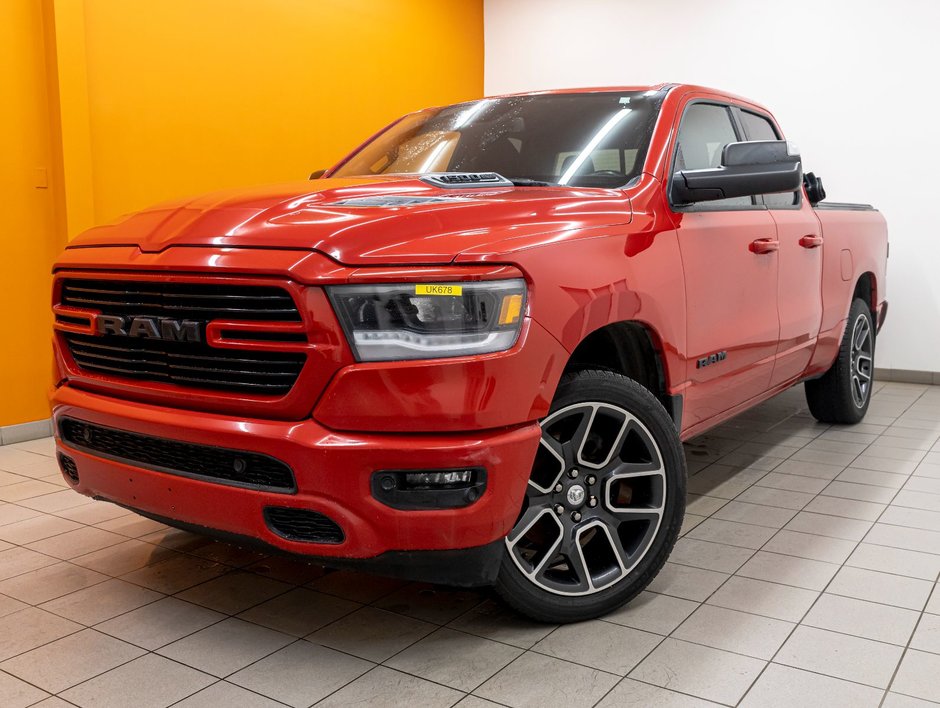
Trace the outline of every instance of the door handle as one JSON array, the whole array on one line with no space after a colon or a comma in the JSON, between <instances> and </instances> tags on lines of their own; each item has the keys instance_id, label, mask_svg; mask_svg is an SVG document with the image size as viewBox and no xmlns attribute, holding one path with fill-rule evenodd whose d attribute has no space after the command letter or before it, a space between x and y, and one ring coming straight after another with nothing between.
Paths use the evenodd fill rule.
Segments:
<instances>
[{"instance_id":1,"label":"door handle","mask_svg":"<svg viewBox=\"0 0 940 708\"><path fill-rule=\"evenodd\" d=\"M800 246L809 249L816 248L823 245L823 240L822 236L811 234L802 237L799 241Z\"/></svg>"},{"instance_id":2,"label":"door handle","mask_svg":"<svg viewBox=\"0 0 940 708\"><path fill-rule=\"evenodd\" d=\"M764 254L777 251L779 247L779 240L772 238L762 238L754 240L750 245L749 250L756 254Z\"/></svg>"}]
</instances>

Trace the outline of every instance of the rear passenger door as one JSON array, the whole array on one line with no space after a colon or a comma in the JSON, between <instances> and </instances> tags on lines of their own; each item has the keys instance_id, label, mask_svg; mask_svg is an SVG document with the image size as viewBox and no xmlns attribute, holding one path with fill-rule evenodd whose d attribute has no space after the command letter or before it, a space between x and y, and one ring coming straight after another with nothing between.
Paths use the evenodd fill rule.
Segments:
<instances>
[{"instance_id":1,"label":"rear passenger door","mask_svg":"<svg viewBox=\"0 0 940 708\"><path fill-rule=\"evenodd\" d=\"M700 423L768 390L780 331L777 311L778 259L772 244L776 241L776 225L765 207L751 196L702 203L690 206L671 205L677 221L677 231L686 285L687 309L687 373L691 385L686 393L684 416L688 425ZM745 139L729 105L700 99L688 101L683 109L669 175L684 169L701 169L719 166L724 145Z\"/></svg>"},{"instance_id":2,"label":"rear passenger door","mask_svg":"<svg viewBox=\"0 0 940 708\"><path fill-rule=\"evenodd\" d=\"M797 379L807 368L815 348L822 317L822 260L823 256L821 226L811 206L803 198L803 192L801 188L795 192L764 195L760 198L775 222L779 244L778 259L778 307L780 323L780 333L771 382L772 387ZM743 106L733 109L747 140L778 140L784 138L768 116Z\"/></svg>"}]
</instances>

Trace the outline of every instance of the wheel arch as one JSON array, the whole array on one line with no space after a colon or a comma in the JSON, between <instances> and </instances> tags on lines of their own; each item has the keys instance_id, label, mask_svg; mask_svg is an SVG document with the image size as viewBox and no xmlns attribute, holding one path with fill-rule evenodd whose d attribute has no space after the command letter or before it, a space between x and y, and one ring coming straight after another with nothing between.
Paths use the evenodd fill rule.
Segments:
<instances>
[{"instance_id":1,"label":"wheel arch","mask_svg":"<svg viewBox=\"0 0 940 708\"><path fill-rule=\"evenodd\" d=\"M643 321L627 320L610 323L592 331L580 341L567 362L564 372L588 369L604 369L616 372L634 380L652 393L661 403L672 418L678 430L681 422L682 402L681 396L669 396L669 382L662 341L655 329Z\"/></svg>"},{"instance_id":2,"label":"wheel arch","mask_svg":"<svg viewBox=\"0 0 940 708\"><path fill-rule=\"evenodd\" d=\"M856 298L862 299L866 304L874 317L878 307L877 282L875 274L870 271L866 271L858 276L852 296L852 301Z\"/></svg>"}]
</instances>

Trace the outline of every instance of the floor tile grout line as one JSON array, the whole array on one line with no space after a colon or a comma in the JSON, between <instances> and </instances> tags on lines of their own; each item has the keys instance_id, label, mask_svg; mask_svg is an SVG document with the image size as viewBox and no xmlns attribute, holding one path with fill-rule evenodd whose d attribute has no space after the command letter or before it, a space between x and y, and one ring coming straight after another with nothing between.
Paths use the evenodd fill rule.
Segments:
<instances>
[{"instance_id":1,"label":"floor tile grout line","mask_svg":"<svg viewBox=\"0 0 940 708\"><path fill-rule=\"evenodd\" d=\"M86 682L124 666L153 652L151 652L136 645L124 642L137 649L143 649L143 653L128 660L124 661L94 675L87 677L76 683L66 687L58 691L50 691L30 682L26 679L18 675L11 673L0 666L0 671L4 671L20 680L35 686L41 690L52 695L56 696ZM62 636L29 650L3 660L4 662L44 647L50 644L90 629L92 629L83 625L81 629ZM102 632L97 632L110 638L114 638Z\"/></svg>"},{"instance_id":2,"label":"floor tile grout line","mask_svg":"<svg viewBox=\"0 0 940 708\"><path fill-rule=\"evenodd\" d=\"M523 653L530 653L554 659L599 672L617 677L619 681L628 676L630 672L644 660L668 637L659 634L621 625L614 625L619 627L649 634L656 638L656 644L638 661L628 670L626 674L621 675L616 672L589 665L576 660L551 654L543 650L536 649L538 642L530 648L523 650ZM560 627L545 637L546 639Z\"/></svg>"},{"instance_id":3,"label":"floor tile grout line","mask_svg":"<svg viewBox=\"0 0 940 708\"><path fill-rule=\"evenodd\" d=\"M158 654L157 652L169 645L187 638L203 630L221 623L229 619L242 619L233 615L187 600L175 596L180 592L185 592L185 591L202 584L203 583L197 583L197 584L181 590L174 594L159 593L164 596L163 597L157 598L152 601L133 609L123 612L101 621L93 625L86 625L82 623L63 616L49 610L45 610L41 606L35 605L29 605L27 607L10 614L17 614L26 610L27 609L37 609L69 621L79 625L81 629L69 633L61 636L25 651L6 658L3 661L14 658L46 646L49 644L77 633L86 629L91 629L111 638L122 642L143 650L147 653L157 654L159 656L163 656L162 654ZM170 597L171 597L181 602L184 602L203 609L207 609L211 611L216 612L222 615L222 618L205 626L179 637L164 645L152 649L135 644L125 639L110 634L102 629L99 629L99 626L104 623L116 618L130 613L142 608L156 603ZM278 594L249 607L241 611L246 611L277 597L290 591L295 588L290 589ZM94 584L73 592L76 592L93 587L108 581L101 581L98 583ZM272 629L246 620L240 620L246 622L269 629ZM137 585L137 587L142 587L145 589L155 592L160 592L144 586ZM64 597L73 593L67 593L59 597ZM279 633L284 634L287 636L294 636L281 632ZM118 579L120 578L109 577L109 579ZM216 578L223 577L224 576L216 576ZM9 617L10 615L5 616Z\"/></svg>"},{"instance_id":4,"label":"floor tile grout line","mask_svg":"<svg viewBox=\"0 0 940 708\"><path fill-rule=\"evenodd\" d=\"M646 660L668 637L662 637L662 640L652 649L624 676L618 681L597 701L592 705L597 706L622 683L628 680L633 681L674 693L693 698L697 700L709 700L687 692L672 688L666 688L642 679L631 676L632 671ZM718 705L728 706L730 708L733 704L722 703L718 701L712 701ZM675 640L679 642L684 640Z\"/></svg>"},{"instance_id":5,"label":"floor tile grout line","mask_svg":"<svg viewBox=\"0 0 940 708\"><path fill-rule=\"evenodd\" d=\"M805 619L817 604L819 600L826 592L831 585L833 581L840 571L837 571L822 590L818 593L816 598L807 610L803 614L799 621L790 632L787 637L780 645L775 653L745 692L738 703L739 706L746 698L749 693L757 683L765 672L767 667L772 664L783 648L793 635L799 626L803 626L802 624ZM869 531L861 540L856 543L852 551L847 555L845 559L840 565L840 570L845 567L845 563L851 558L851 556L868 535ZM923 394L923 391L904 410L905 412L915 405ZM890 500L879 516L879 520L884 513L884 512L890 505ZM892 501L897 495L899 488L892 497ZM872 394L872 402L874 402L875 391ZM900 658L897 665L900 666ZM847 465L845 469L846 469L851 465ZM819 496L818 493L814 499ZM832 677L836 679L841 677ZM860 455L864 453L859 453Z\"/></svg>"},{"instance_id":6,"label":"floor tile grout line","mask_svg":"<svg viewBox=\"0 0 940 708\"><path fill-rule=\"evenodd\" d=\"M627 680L637 680L635 679L629 679L630 675L634 669L644 662L654 651L656 651L668 637L656 634L658 640L654 646L652 647L621 677L596 701L591 705L597 706L612 692L621 684ZM639 632L644 630L635 630Z\"/></svg>"},{"instance_id":7,"label":"floor tile grout line","mask_svg":"<svg viewBox=\"0 0 940 708\"><path fill-rule=\"evenodd\" d=\"M31 706L46 700L51 696L55 696L56 694L45 689L26 679L11 673L0 666L0 674L4 674L12 677L17 680L22 682L40 691L45 695L37 701L35 701L29 705Z\"/></svg>"},{"instance_id":8,"label":"floor tile grout line","mask_svg":"<svg viewBox=\"0 0 940 708\"><path fill-rule=\"evenodd\" d=\"M297 584L289 583L292 587L246 608L234 614L230 614L226 612L191 601L183 598L177 597L178 594L203 584L198 582L197 584L180 590L173 594L160 593L164 596L151 602L134 609L128 610L112 617L92 625L92 628L97 628L101 625L107 622L117 618L131 613L146 606L154 604L168 598L172 598L185 603L223 615L220 619L176 638L166 644L150 649L144 647L140 647L151 653L156 653L170 645L177 642L190 637L199 632L221 623L229 619L238 619L245 622L289 636L295 639L306 639L312 632L300 637L286 633L256 622L238 617L238 615L248 611L295 590L300 589L305 589L332 597L339 597L328 593L323 593L307 586L309 584ZM361 603L355 602L358 606L353 609L314 631L324 628L336 622L365 607L373 606L368 603ZM388 596L397 591L397 588L391 590L387 593L376 598L371 602L376 602ZM209 582L222 577L226 574L222 574L203 582ZM122 641L129 641L109 634L111 636ZM101 633L108 634L104 629L98 629ZM261 577L267 577L259 574L255 574ZM144 588L151 590L153 588ZM132 644L134 642L127 642Z\"/></svg>"},{"instance_id":9,"label":"floor tile grout line","mask_svg":"<svg viewBox=\"0 0 940 708\"><path fill-rule=\"evenodd\" d=\"M827 589L820 590L771 581L764 580L759 578L752 578L748 576L736 576L736 574L732 574L732 577L741 577L746 579L773 585L779 585L790 588L809 591L818 593L820 596L824 594L845 599L855 600L888 608L920 613L922 611L907 607L892 604L854 597L833 592L828 592ZM708 604L708 600L699 602L676 596L666 595L667 597L685 600L698 603L699 607L706 606L727 610L760 618L774 620L791 624L800 624L802 620L796 622L792 620L788 620L769 615L764 615L757 612L735 608L727 607L723 605L713 604ZM628 625L624 625L604 619L602 621L642 631L664 637L671 637L671 635L662 635L656 632L652 632L648 630L642 630ZM853 635L839 630L825 629L827 631L848 636L859 637L859 635ZM894 646L902 646L899 644L882 640L871 639L871 641ZM699 644L701 643L693 640L686 639L682 639L682 641ZM722 651L727 651L731 653L741 653L730 650L722 649ZM761 658L745 654L741 654L744 656L750 656L753 658ZM655 594L664 595L664 593L653 593ZM688 617L683 620L683 624L688 618ZM671 638L679 639L679 637L673 637ZM703 644L701 646L711 646ZM932 653L940 653L940 652L929 652ZM906 576L898 576L901 577L908 577ZM682 626L680 625L676 629Z\"/></svg>"},{"instance_id":10,"label":"floor tile grout line","mask_svg":"<svg viewBox=\"0 0 940 708\"><path fill-rule=\"evenodd\" d=\"M107 546L74 557L69 559L60 559L45 553L32 549L25 545L9 542L15 547L21 548L34 553L45 556L55 561L56 562L48 565L53 565L59 563L68 563L74 566L102 574L115 579L122 579L127 575L147 567L153 567L149 564L145 565L140 568L135 569L119 575L113 575L109 573L104 573L80 564L73 562L81 557L109 549L126 542L129 540L139 541L141 543L145 543L155 547L156 548L161 548L170 552L213 563L230 568L223 575L227 574L232 571L240 571L249 572L256 575L261 575L245 569L248 566L240 566L225 562L226 561L215 560L211 557L201 556L193 552L192 549L186 550L182 550L157 543L153 543L149 541L145 541L140 537L129 537L125 536L123 540ZM3 581L24 575L37 570L42 570L43 567L26 571L25 571L3 579ZM52 534L54 535L30 542L33 543L50 538L54 538L63 534ZM206 543L199 547L201 548L214 542L212 540L208 540ZM98 527L85 524L82 525L89 528L96 528ZM165 561L170 559L163 559L152 565ZM73 529L64 533L69 533L79 529ZM108 532L115 533L118 535L124 535L117 532ZM257 561L252 561L247 565L250 565ZM134 584L133 581L125 581ZM198 583L195 585L199 585L203 583ZM147 586L139 586L143 588ZM40 514L44 514L42 511ZM183 590L178 591L182 592Z\"/></svg>"},{"instance_id":11,"label":"floor tile grout line","mask_svg":"<svg viewBox=\"0 0 940 708\"><path fill-rule=\"evenodd\" d=\"M259 657L248 664L233 671L225 676L221 677L220 681L225 681L237 686L244 688L245 687L233 682L229 682L228 679L249 668L256 665L277 653L306 640L303 638L292 637L293 641L263 656ZM345 652L327 647L323 647L332 650L371 664L369 668L361 674L349 680L336 690L340 690L375 668L377 663ZM312 642L307 642L317 647L322 645L316 645ZM264 697L272 698L269 695Z\"/></svg>"},{"instance_id":12,"label":"floor tile grout line","mask_svg":"<svg viewBox=\"0 0 940 708\"><path fill-rule=\"evenodd\" d=\"M249 692L285 707L290 708L290 705L266 695L240 685L229 682L225 679L217 679L217 680L202 688L177 700L168 705L164 708L171 708L178 705L192 697L221 683L226 683Z\"/></svg>"},{"instance_id":13,"label":"floor tile grout line","mask_svg":"<svg viewBox=\"0 0 940 708\"><path fill-rule=\"evenodd\" d=\"M365 672L320 698L311 704L309 708L319 705L348 686L371 673L377 669L382 668L414 678L461 693L461 697L456 701L449 705L454 706L471 694L469 692L429 679L379 663L370 662L374 664Z\"/></svg>"},{"instance_id":14,"label":"floor tile grout line","mask_svg":"<svg viewBox=\"0 0 940 708\"><path fill-rule=\"evenodd\" d=\"M508 662L488 676L470 690L465 692L469 695L471 695L494 676L506 669L517 661L526 654L528 650L524 649L521 649L518 655L514 657ZM397 652L392 656L382 661L381 665L391 669L396 668L387 664L387 662L401 654L408 649L424 639L423 638L416 641L407 647ZM455 629L453 631L479 638L474 635ZM519 647L512 647L516 649L520 649ZM497 640L488 640L492 642Z\"/></svg>"},{"instance_id":15,"label":"floor tile grout line","mask_svg":"<svg viewBox=\"0 0 940 708\"><path fill-rule=\"evenodd\" d=\"M940 581L940 573L939 571L934 581L934 586L928 596L923 609L921 610L914 627L904 647L901 655L893 672L879 704L879 708L883 705L889 694L900 669L911 647L911 643L926 613L926 608L930 601L933 594L940 592L938 589Z\"/></svg>"},{"instance_id":16,"label":"floor tile grout line","mask_svg":"<svg viewBox=\"0 0 940 708\"><path fill-rule=\"evenodd\" d=\"M121 668L135 661L143 658L149 655L155 655L159 657L198 672L211 678L218 678L218 677L186 664L155 653L156 652L146 650L143 654L114 666L108 670L87 678L57 692L53 694L57 697L62 698L61 694L65 693L75 688L106 674ZM198 692L198 690L187 696L188 697Z\"/></svg>"}]
</instances>

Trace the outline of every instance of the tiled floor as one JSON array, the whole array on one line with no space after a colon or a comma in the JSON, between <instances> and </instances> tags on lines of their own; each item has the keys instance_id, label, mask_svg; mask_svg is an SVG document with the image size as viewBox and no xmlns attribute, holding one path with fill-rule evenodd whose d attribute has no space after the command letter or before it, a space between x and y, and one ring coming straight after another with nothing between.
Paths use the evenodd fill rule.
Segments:
<instances>
[{"instance_id":1,"label":"tiled floor","mask_svg":"<svg viewBox=\"0 0 940 708\"><path fill-rule=\"evenodd\" d=\"M560 627L535 624L513 615L488 593L449 590L342 572L266 557L161 526L106 504L88 501L63 487L48 439L0 448L0 706L303 706L316 705L511 706L745 705L921 706L940 699L940 387L888 384L879 387L865 423L848 429L817 424L807 414L798 388L686 445L691 475L689 509L684 534L664 571L633 604L601 620Z\"/></svg>"}]
</instances>

